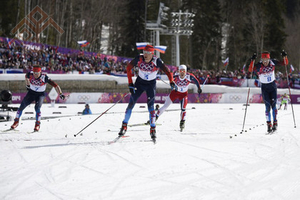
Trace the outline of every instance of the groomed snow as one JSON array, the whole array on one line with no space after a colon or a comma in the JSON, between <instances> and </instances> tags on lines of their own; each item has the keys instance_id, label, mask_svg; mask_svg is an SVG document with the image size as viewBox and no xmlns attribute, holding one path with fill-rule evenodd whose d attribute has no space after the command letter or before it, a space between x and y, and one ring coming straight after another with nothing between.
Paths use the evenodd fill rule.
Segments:
<instances>
[{"instance_id":1,"label":"groomed snow","mask_svg":"<svg viewBox=\"0 0 300 200\"><path fill-rule=\"evenodd\" d=\"M30 114L25 114L17 132L0 132L0 199L11 200L16 199L20 200L36 199L51 200L62 199L75 200L100 199L111 200L120 199L125 200L160 199L242 200L297 200L300 196L300 133L299 129L300 105L293 105L297 127L295 128L290 104L287 110L280 110L278 114L279 129L277 133L272 135L266 135L266 128L263 104L250 104L247 111L245 127L246 132L241 133L245 111L245 107L241 104L188 104L186 127L183 132L179 132L179 104L174 104L157 120L157 145L150 142L149 126L140 126L128 127L127 136L116 143L107 144L117 136L127 104L118 104L84 130L82 136L73 136L113 104L90 104L93 115L80 116L76 113L83 111L84 105L66 104L67 108L57 108L62 104L56 105L54 109L48 104L44 104L42 108L42 116L53 116L53 112L60 111L66 116L42 120L40 132L28 134L34 128L34 120L30 119ZM136 104L129 124L145 123L148 119L146 104ZM8 129L13 122L0 122L0 130ZM32 105L23 112L34 112L34 106Z\"/></svg>"}]
</instances>

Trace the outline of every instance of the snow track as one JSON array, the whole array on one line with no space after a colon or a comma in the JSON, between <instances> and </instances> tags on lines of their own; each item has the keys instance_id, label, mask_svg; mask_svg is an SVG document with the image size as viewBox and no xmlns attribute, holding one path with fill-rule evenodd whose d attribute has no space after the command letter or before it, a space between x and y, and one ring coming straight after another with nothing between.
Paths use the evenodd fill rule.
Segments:
<instances>
[{"instance_id":1,"label":"snow track","mask_svg":"<svg viewBox=\"0 0 300 200\"><path fill-rule=\"evenodd\" d=\"M154 145L150 137L150 126L129 126L125 137L114 143L109 145L110 141L117 137L124 115L127 104L117 104L109 113L102 116L84 131L82 136L73 137L73 135L95 119L98 115L80 116L75 116L82 109L82 105L78 105L78 110L74 109L74 116L56 118L42 120L40 132L30 134L26 134L33 129L34 121L30 120L23 121L16 132L0 132L0 199L10 200L15 199L100 199L111 200L120 199L124 200L141 199L163 199L240 200L264 199L281 200L297 200L300 195L300 133L299 128L294 128L291 110L280 110L278 116L278 131L271 135L265 135L266 129L264 114L264 104L251 104L248 108L245 126L246 133L240 134L242 126L245 107L239 104L188 104L186 127L183 132L179 132L179 104L173 104L169 107L173 112L166 112L157 120L160 125L156 127L158 142ZM129 124L145 123L148 119L147 108L140 108L137 104L130 120ZM90 105L93 112L101 113L111 105L104 104ZM0 130L5 130L13 122L0 122ZM294 105L296 120L300 117L300 105ZM50 107L44 105L42 109L43 113L52 112Z\"/></svg>"}]
</instances>

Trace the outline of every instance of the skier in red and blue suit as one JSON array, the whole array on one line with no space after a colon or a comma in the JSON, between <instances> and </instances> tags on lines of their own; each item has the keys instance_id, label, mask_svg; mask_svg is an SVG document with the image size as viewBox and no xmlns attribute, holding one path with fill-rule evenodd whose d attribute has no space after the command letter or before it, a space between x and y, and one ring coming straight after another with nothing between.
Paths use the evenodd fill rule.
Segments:
<instances>
[{"instance_id":1,"label":"skier in red and blue suit","mask_svg":"<svg viewBox=\"0 0 300 200\"><path fill-rule=\"evenodd\" d=\"M150 134L152 139L154 140L156 139L155 122L155 115L154 104L156 92L156 79L157 73L160 69L168 76L170 83L171 87L174 87L175 85L172 74L168 68L165 65L161 59L154 56L154 47L150 45L146 45L143 51L143 53L134 58L127 66L127 73L129 88L131 95L129 103L126 109L125 116L124 120L123 120L121 129L118 136L123 136L127 130L127 125L129 120L131 116L132 110L141 94L145 91L147 96L147 104L149 113L150 129ZM134 66L138 66L138 75L134 84L132 78L133 77L132 70Z\"/></svg>"},{"instance_id":2,"label":"skier in red and blue suit","mask_svg":"<svg viewBox=\"0 0 300 200\"><path fill-rule=\"evenodd\" d=\"M262 95L265 105L265 112L267 124L267 130L269 133L277 130L278 123L277 118L277 110L276 106L277 98L277 88L275 76L275 66L280 65L286 65L288 64L287 53L283 50L281 54L283 58L283 61L279 62L280 61L274 59L270 59L270 53L268 52L263 52L261 55L261 61L254 65L255 60L257 56L256 57L256 53L253 54L249 68L249 72L256 72L259 77L259 80L261 85L261 89ZM272 107L273 124L273 126L271 122L271 109Z\"/></svg>"}]
</instances>

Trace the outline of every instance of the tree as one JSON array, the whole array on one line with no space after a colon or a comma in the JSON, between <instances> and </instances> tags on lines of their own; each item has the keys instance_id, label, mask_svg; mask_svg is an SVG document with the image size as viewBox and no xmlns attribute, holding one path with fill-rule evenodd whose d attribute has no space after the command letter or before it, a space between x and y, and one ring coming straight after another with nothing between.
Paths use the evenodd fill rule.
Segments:
<instances>
[{"instance_id":1,"label":"tree","mask_svg":"<svg viewBox=\"0 0 300 200\"><path fill-rule=\"evenodd\" d=\"M118 55L122 55L128 57L133 57L137 55L136 42L140 42L144 41L145 21L144 17L145 7L145 1L127 0L122 9L126 12L122 13L122 19L118 23L118 29L111 35L117 39L113 42L114 48L114 52Z\"/></svg>"},{"instance_id":2,"label":"tree","mask_svg":"<svg viewBox=\"0 0 300 200\"><path fill-rule=\"evenodd\" d=\"M219 52L221 46L220 42L221 34L221 27L222 21L220 13L220 5L218 1L200 0L199 1L185 0L183 3L183 9L187 9L192 12L195 13L193 35L191 36L192 50L193 48L192 54L193 64L194 68L207 69L214 69L218 68L217 64L220 59L220 50Z\"/></svg>"},{"instance_id":3,"label":"tree","mask_svg":"<svg viewBox=\"0 0 300 200\"><path fill-rule=\"evenodd\" d=\"M292 17L288 17L290 16L288 14L285 18L284 17L286 26L285 31L287 35L287 37L284 50L285 49L288 53L289 63L293 65L294 65L295 71L297 68L299 73L300 71L300 59L299 54L300 56L300 50L299 46L300 42L300 22L299 24L300 16L300 3L294 7L295 11L292 15L289 13Z\"/></svg>"},{"instance_id":4,"label":"tree","mask_svg":"<svg viewBox=\"0 0 300 200\"><path fill-rule=\"evenodd\" d=\"M0 12L0 34L1 36L13 38L14 36L15 35L11 35L10 31L14 28L21 18L22 19L24 16L24 3L23 1L15 0L11 0L9 1L1 1Z\"/></svg>"},{"instance_id":5,"label":"tree","mask_svg":"<svg viewBox=\"0 0 300 200\"><path fill-rule=\"evenodd\" d=\"M280 52L283 48L286 40L286 35L284 31L285 26L284 23L283 16L282 16L285 10L285 8L284 4L282 0L262 0L261 3L263 9L265 14L266 26L266 32L264 40L265 42L265 46L264 44L266 50L270 51L274 58L275 57L280 57Z\"/></svg>"}]
</instances>

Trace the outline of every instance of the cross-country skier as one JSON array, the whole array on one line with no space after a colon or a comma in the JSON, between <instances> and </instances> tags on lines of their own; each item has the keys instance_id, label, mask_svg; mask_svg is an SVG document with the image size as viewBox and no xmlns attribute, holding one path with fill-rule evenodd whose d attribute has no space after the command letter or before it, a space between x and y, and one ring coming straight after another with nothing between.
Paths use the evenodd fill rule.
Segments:
<instances>
[{"instance_id":1,"label":"cross-country skier","mask_svg":"<svg viewBox=\"0 0 300 200\"><path fill-rule=\"evenodd\" d=\"M134 58L127 66L127 73L129 88L131 95L129 103L126 109L125 116L124 120L123 120L121 129L118 136L123 136L127 130L127 125L129 120L131 116L132 110L141 94L145 91L147 96L147 104L149 113L150 127L150 134L152 139L154 140L156 139L155 120L155 114L154 105L156 90L156 77L158 70L162 70L168 76L170 83L171 87L174 87L175 85L172 74L168 68L165 65L161 59L154 56L154 52L155 48L150 45L144 47L143 53ZM138 75L134 84L132 79L133 73L132 75L132 70L134 66L138 66Z\"/></svg>"},{"instance_id":2,"label":"cross-country skier","mask_svg":"<svg viewBox=\"0 0 300 200\"><path fill-rule=\"evenodd\" d=\"M186 108L188 101L188 87L191 82L193 82L198 88L198 93L201 94L202 90L200 84L198 80L192 73L188 73L186 65L180 65L179 68L179 74L174 74L173 78L176 86L176 90L172 90L168 97L167 98L163 106L158 110L156 116L156 120L177 98L180 102L181 109L180 120L180 127L181 131L182 131L185 125L186 112Z\"/></svg>"},{"instance_id":3,"label":"cross-country skier","mask_svg":"<svg viewBox=\"0 0 300 200\"><path fill-rule=\"evenodd\" d=\"M280 110L283 104L284 104L284 110L287 110L287 105L290 100L290 99L289 95L285 93L285 94L281 96L280 101L281 99L281 103L280 106L278 110Z\"/></svg>"},{"instance_id":4,"label":"cross-country skier","mask_svg":"<svg viewBox=\"0 0 300 200\"><path fill-rule=\"evenodd\" d=\"M263 52L261 55L261 61L254 65L255 60L257 56L256 57L256 53L253 54L249 68L249 72L256 72L259 77L259 80L261 84L261 89L262 95L265 105L265 112L267 124L267 130L269 133L273 131L276 131L278 125L277 116L277 110L276 106L277 98L277 86L275 80L275 66L278 65L286 65L288 64L287 53L283 50L281 54L283 58L283 59L282 63L274 59L270 59L270 53L268 52ZM271 109L272 107L273 124L273 126L271 122Z\"/></svg>"},{"instance_id":5,"label":"cross-country skier","mask_svg":"<svg viewBox=\"0 0 300 200\"><path fill-rule=\"evenodd\" d=\"M35 123L34 132L39 131L40 127L41 113L41 108L45 95L46 84L48 83L55 88L57 93L60 94L60 98L64 101L65 97L60 87L45 74L41 72L41 66L37 65L33 67L33 71L26 73L25 77L25 81L28 92L22 101L20 106L17 111L16 117L15 117L13 125L12 124L11 129L15 129L19 124L19 120L21 117L23 110L34 101L35 101L36 122Z\"/></svg>"}]
</instances>

